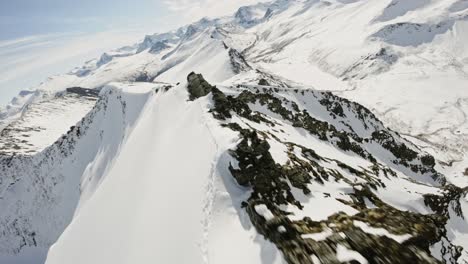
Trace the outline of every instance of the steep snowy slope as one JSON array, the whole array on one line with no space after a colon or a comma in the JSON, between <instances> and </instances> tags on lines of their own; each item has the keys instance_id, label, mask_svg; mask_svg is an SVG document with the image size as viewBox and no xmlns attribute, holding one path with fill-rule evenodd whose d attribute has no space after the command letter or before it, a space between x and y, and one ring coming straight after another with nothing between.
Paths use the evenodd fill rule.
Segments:
<instances>
[{"instance_id":1,"label":"steep snowy slope","mask_svg":"<svg viewBox=\"0 0 468 264\"><path fill-rule=\"evenodd\" d=\"M338 94L359 102L374 110L388 125L407 135L446 164L462 161L467 165L465 154L467 149L466 139L466 103L468 78L467 71L467 60L468 10L463 1L427 1L329 1L308 1L304 4L294 5L266 22L248 30L257 37L256 43L244 51L247 61L297 83L317 89L334 91ZM464 169L453 170L454 177L460 177ZM466 180L453 179L462 186L467 186Z\"/></svg>"},{"instance_id":2,"label":"steep snowy slope","mask_svg":"<svg viewBox=\"0 0 468 264\"><path fill-rule=\"evenodd\" d=\"M220 174L217 161L227 146L234 144L235 134L225 132L215 138L211 126L215 125L208 117L204 103L186 103L187 93L182 86L167 92L161 91L149 97L148 102L130 136L123 146L101 186L80 210L68 228L50 251L47 263L139 263L205 263L209 259L217 263L261 263L260 255L249 253L258 247L251 237L255 233L244 231L238 219L237 211L219 181ZM220 225L219 232L228 232L212 239L209 233L213 224ZM218 250L225 248L236 248L235 252L219 255ZM221 218L222 222L214 223L211 214L218 214L215 219ZM274 246L261 242L266 247L275 252ZM231 238L231 233L238 234Z\"/></svg>"},{"instance_id":3,"label":"steep snowy slope","mask_svg":"<svg viewBox=\"0 0 468 264\"><path fill-rule=\"evenodd\" d=\"M86 116L53 144L35 155L23 155L19 152L12 155L5 153L0 154L1 177L0 182L0 205L2 209L0 215L2 237L0 241L0 261L2 256L13 255L24 251L29 247L37 247L47 251L48 247L55 241L72 218L80 199L84 202L100 182L103 174L111 164L122 143L131 129L147 99L148 88L140 93L130 84L125 85L109 86L102 91L102 98ZM161 85L148 84L149 87L161 87ZM132 93L126 93L124 89L132 89ZM47 129L36 133L48 133ZM35 263L41 263L39 258ZM85 102L89 99L81 99Z\"/></svg>"},{"instance_id":4,"label":"steep snowy slope","mask_svg":"<svg viewBox=\"0 0 468 264\"><path fill-rule=\"evenodd\" d=\"M465 189L468 185L467 126L468 96L467 83L468 6L464 0L365 1L279 0L240 8L232 17L204 19L171 32L149 35L140 43L108 52L67 74L51 77L34 90L21 92L0 115L0 263L43 263L47 249L55 243L48 254L47 263L271 263L338 263L354 261L361 263L462 263L468 262ZM202 73L205 80L191 71Z\"/></svg>"},{"instance_id":5,"label":"steep snowy slope","mask_svg":"<svg viewBox=\"0 0 468 264\"><path fill-rule=\"evenodd\" d=\"M1 130L0 145L0 153L7 155L15 154L30 155L37 153L54 143L65 132L72 126L76 124L94 106L98 91L92 90L88 95L85 90L78 88L71 88L67 92L59 94L55 97L26 105L27 109L24 109L21 117L8 124L5 128ZM60 120L60 122L53 122L53 120Z\"/></svg>"},{"instance_id":6,"label":"steep snowy slope","mask_svg":"<svg viewBox=\"0 0 468 264\"><path fill-rule=\"evenodd\" d=\"M47 263L151 263L155 262L174 263L313 263L318 259L323 263L339 263L336 261L368 259L360 263L382 261L386 263L436 263L443 259L452 264L460 257L465 241L454 226L463 222L464 191L446 183L444 177L433 169L433 158L425 154L418 154L413 146L385 127L365 108L327 93L253 85L215 88L206 83L200 75L190 74L188 81L168 90L162 89L150 95L130 136L123 144L111 168L103 174L104 179L91 197L83 203L71 223L48 253Z\"/></svg>"}]
</instances>

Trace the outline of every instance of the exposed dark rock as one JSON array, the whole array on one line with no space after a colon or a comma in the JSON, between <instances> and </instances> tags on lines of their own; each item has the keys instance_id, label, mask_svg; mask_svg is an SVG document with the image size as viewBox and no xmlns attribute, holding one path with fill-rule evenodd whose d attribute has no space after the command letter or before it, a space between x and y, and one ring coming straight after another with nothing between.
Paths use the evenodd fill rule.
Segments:
<instances>
[{"instance_id":1,"label":"exposed dark rock","mask_svg":"<svg viewBox=\"0 0 468 264\"><path fill-rule=\"evenodd\" d=\"M224 119L231 117L230 110L241 116L256 122L262 121L267 123L270 122L259 114L253 114L247 103L259 103L266 106L271 111L280 115L286 120L290 121L295 127L300 127L305 129L312 134L317 136L322 140L334 142L333 138L337 139L335 144L344 151L352 151L361 156L374 160L374 158L358 144L355 142L355 138L362 142L362 138L354 137L343 131L339 131L332 125L326 122L318 120L312 117L305 111L300 111L298 106L294 102L290 102L290 107L294 110L292 111L283 106L283 102L273 95L274 90L266 90L262 93L253 93L249 91L244 91L237 97L221 95L219 90L214 92L213 98L215 102L216 117Z\"/></svg>"},{"instance_id":2,"label":"exposed dark rock","mask_svg":"<svg viewBox=\"0 0 468 264\"><path fill-rule=\"evenodd\" d=\"M71 93L77 94L83 96L94 97L98 97L100 92L100 90L98 89L90 89L78 87L72 87L66 89L66 92Z\"/></svg>"},{"instance_id":3,"label":"exposed dark rock","mask_svg":"<svg viewBox=\"0 0 468 264\"><path fill-rule=\"evenodd\" d=\"M211 110L214 117L223 122L223 126L239 133L240 140L236 148L230 150L230 155L236 160L236 164L230 163L229 170L239 185L251 188L250 197L242 203L252 223L258 232L277 246L288 263L315 263L311 256L315 256L322 264L335 264L340 263L336 256L339 246L358 252L371 263L385 264L402 263L442 263L431 255L430 247L435 244L441 242L441 254L451 263L455 263L461 254L461 248L453 245L448 241L445 228L450 208L463 218L463 213L458 201L467 191L450 185L445 186L443 195L424 195L425 203L436 213L427 215L397 209L378 198L373 192L379 188L386 188L380 178L382 174L386 177L398 177L394 171L376 160L363 146L372 141L380 145L396 157L395 164L407 167L420 174L430 173L444 178L434 170L435 161L433 157L427 154L421 155L413 149L407 146L403 140L397 140L398 135L384 128L369 110L361 106L327 93L323 94L319 103L324 106L337 118L344 118L349 113L354 114L368 128L375 130L369 138L363 138L353 131L339 131L330 123L316 119L293 102L275 96L278 88L262 88L255 91L243 90L236 96L224 94L221 90L206 83L202 76L192 73L189 77L189 92L194 99L212 92L213 106ZM284 142L268 131L261 131L251 127L246 128L229 121L234 116L275 128L277 123L265 114L251 110L252 105L261 105L295 127L304 131L345 151L351 151L374 164L369 168L354 168L340 161L322 157L313 150L291 142ZM350 200L334 199L355 209L359 212L351 216L341 212L335 213L323 221L314 221L306 217L301 220L291 220L283 206L288 205L302 209L303 205L294 188L302 191L305 196L311 192L309 188L315 184L323 184L332 181L341 181L352 187L353 192L348 194ZM288 161L284 164L277 164L273 158L267 139L273 139L288 147ZM376 235L362 229L363 224L372 228L382 228L391 234L405 236L400 242L384 235ZM318 241L307 238L307 234L321 233L326 230L331 230L331 234L322 240ZM256 206L266 206L274 217L267 219L256 210ZM343 171L364 181L357 183L342 175ZM326 168L323 164L332 162L341 170ZM373 204L372 208L368 207L368 202ZM367 121L371 118L375 123Z\"/></svg>"},{"instance_id":4,"label":"exposed dark rock","mask_svg":"<svg viewBox=\"0 0 468 264\"><path fill-rule=\"evenodd\" d=\"M410 148L405 144L396 142L395 138L387 131L380 130L372 133L372 140L379 143L383 147L388 150L397 158L394 162L400 164L409 168L414 172L426 173L430 173L433 180L438 182L442 185L446 184L446 179L439 173L434 169L435 163L435 159L431 156L429 154L425 154L420 157L416 151ZM415 164L414 161L418 161L419 160L421 164Z\"/></svg>"},{"instance_id":5,"label":"exposed dark rock","mask_svg":"<svg viewBox=\"0 0 468 264\"><path fill-rule=\"evenodd\" d=\"M434 167L435 165L435 160L433 156L429 155L425 155L421 157L421 161L423 165L431 167Z\"/></svg>"},{"instance_id":6,"label":"exposed dark rock","mask_svg":"<svg viewBox=\"0 0 468 264\"><path fill-rule=\"evenodd\" d=\"M245 59L243 55L239 52L236 50L231 48L230 50L229 48L229 55L232 68L235 74L239 74L239 73L251 70L252 68ZM227 48L226 44L224 44L226 48Z\"/></svg>"},{"instance_id":7,"label":"exposed dark rock","mask_svg":"<svg viewBox=\"0 0 468 264\"><path fill-rule=\"evenodd\" d=\"M187 88L190 96L189 97L190 100L194 100L200 97L206 96L208 94L212 91L213 87L205 80L201 74L196 74L193 72L189 74L187 78L188 84Z\"/></svg>"},{"instance_id":8,"label":"exposed dark rock","mask_svg":"<svg viewBox=\"0 0 468 264\"><path fill-rule=\"evenodd\" d=\"M425 204L438 214L444 216L449 217L449 209L451 208L456 215L462 218L464 218L463 212L460 204L460 200L463 196L467 194L468 188L461 188L451 184L449 184L444 186L441 195L429 194L424 195L424 200Z\"/></svg>"},{"instance_id":9,"label":"exposed dark rock","mask_svg":"<svg viewBox=\"0 0 468 264\"><path fill-rule=\"evenodd\" d=\"M149 73L145 72L143 72L139 73L135 78L134 81L137 82L151 82L154 78L151 76L147 74Z\"/></svg>"},{"instance_id":10,"label":"exposed dark rock","mask_svg":"<svg viewBox=\"0 0 468 264\"><path fill-rule=\"evenodd\" d=\"M263 78L259 80L258 85L267 86L269 86L270 85L266 79Z\"/></svg>"},{"instance_id":11,"label":"exposed dark rock","mask_svg":"<svg viewBox=\"0 0 468 264\"><path fill-rule=\"evenodd\" d=\"M391 152L397 157L401 159L401 161L406 163L412 161L417 158L418 154L418 153L411 149L406 146L407 145L397 143L393 137L386 131L377 131L372 134L373 141L374 140L379 143L385 148Z\"/></svg>"},{"instance_id":12,"label":"exposed dark rock","mask_svg":"<svg viewBox=\"0 0 468 264\"><path fill-rule=\"evenodd\" d=\"M444 226L447 217L439 215L424 215L410 212L400 211L388 205L375 196L369 189L363 188L356 192L356 203L348 203L359 210L358 214L351 216L341 213L330 216L327 221L317 222L305 219L301 221L292 221L287 217L287 213L278 208L281 204L291 204L302 208L300 202L295 199L286 180L290 181L293 186L308 190L306 184L314 184L305 167L287 166L281 166L274 162L269 151L270 147L266 141L259 138L256 131L241 129L237 124L229 124L230 128L240 132L242 140L231 154L238 162L238 170L231 165L229 169L239 184L251 187L253 191L250 197L244 204L250 218L258 232L277 245L288 263L314 263L309 256L314 255L323 263L339 263L336 257L337 246L340 245L360 253L371 263L441 263L430 255L429 247L441 239L445 234ZM412 235L403 244L384 236L377 236L364 232L361 228L354 225L354 221L361 221L374 228L384 228L394 235ZM302 238L303 234L323 232L325 227L332 230L334 234L322 241ZM266 205L275 217L269 221L257 213L255 209L256 205ZM374 209L367 209L363 201L364 196L378 207ZM316 163L303 162L311 166L320 166ZM311 153L318 159L322 159L315 154ZM279 230L282 226L283 231Z\"/></svg>"}]
</instances>

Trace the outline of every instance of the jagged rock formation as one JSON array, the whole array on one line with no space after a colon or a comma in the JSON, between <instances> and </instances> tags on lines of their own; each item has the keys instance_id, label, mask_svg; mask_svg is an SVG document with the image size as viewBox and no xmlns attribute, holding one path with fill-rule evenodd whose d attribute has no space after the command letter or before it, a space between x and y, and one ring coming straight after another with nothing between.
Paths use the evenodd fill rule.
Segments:
<instances>
[{"instance_id":1,"label":"jagged rock formation","mask_svg":"<svg viewBox=\"0 0 468 264\"><path fill-rule=\"evenodd\" d=\"M232 17L204 19L170 32L146 36L142 42L106 53L67 74L51 77L32 91L22 91L0 115L0 263L32 258L43 264L48 251L47 264L118 263L362 263L465 263L468 259L467 186L467 103L465 82L467 74L466 4L462 1L418 0L411 3L403 1L300 1L279 0L240 8Z\"/></svg>"},{"instance_id":2,"label":"jagged rock formation","mask_svg":"<svg viewBox=\"0 0 468 264\"><path fill-rule=\"evenodd\" d=\"M190 96L190 100L195 100L195 99L206 95L211 92L213 87L203 78L201 74L196 74L193 72L188 75L187 79L188 83L188 89Z\"/></svg>"},{"instance_id":3,"label":"jagged rock formation","mask_svg":"<svg viewBox=\"0 0 468 264\"><path fill-rule=\"evenodd\" d=\"M429 215L397 209L380 199L374 192L386 186L381 177L398 179L400 167L411 169L415 174L430 176L436 185L445 184L444 177L435 171L433 158L426 154L421 156L396 134L388 130L374 117L370 111L359 105L326 93L268 88L247 89L237 93L237 96L227 95L213 86L211 92L214 103L212 116L223 121L223 126L239 133L241 140L231 153L237 165L230 165L229 170L239 184L253 189L250 197L242 204L258 232L274 243L282 252L288 263L334 263L340 263L338 251L340 247L357 252L370 263L439 263L438 259L432 257L430 248L441 241L447 241L445 226L448 219L448 210L451 205L459 217L464 217L458 205L461 195L466 195L466 191L451 185L445 185L443 196L430 194L424 196L425 203L436 213ZM285 206L304 208L300 198L311 194L310 185L324 185L329 181L345 183L353 191L347 194L347 199L341 198L336 200L355 209L357 213L350 215L339 211L322 221L314 221L308 216L292 221ZM336 144L336 148L353 153L373 164L366 168L356 168L338 160L331 160L319 155L312 149L294 142L281 141L281 132L288 125L302 129L321 140ZM345 116L343 109L359 118L366 130L368 137L362 138L354 130L356 124L345 123L349 132L340 134L332 124L314 119L306 109L301 110L296 102L286 99L288 94L293 94L326 108L330 117ZM444 259L456 264L463 248L449 243L443 244ZM279 165L273 157L269 141L284 145L287 155L285 165ZM376 144L395 157L387 164L381 160L387 154L371 151ZM205 81L198 74L196 80L189 77L188 89ZM263 124L262 129L255 129L253 123ZM332 169L329 163L335 163L340 170ZM380 229L385 235L373 232ZM362 179L362 183L357 183L356 179ZM238 121L232 122L234 115Z\"/></svg>"}]
</instances>

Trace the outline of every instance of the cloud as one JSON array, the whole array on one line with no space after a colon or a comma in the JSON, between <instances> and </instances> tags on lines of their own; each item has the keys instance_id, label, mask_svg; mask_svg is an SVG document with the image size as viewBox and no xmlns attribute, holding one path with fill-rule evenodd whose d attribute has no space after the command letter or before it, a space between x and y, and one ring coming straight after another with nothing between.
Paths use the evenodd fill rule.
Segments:
<instances>
[{"instance_id":1,"label":"cloud","mask_svg":"<svg viewBox=\"0 0 468 264\"><path fill-rule=\"evenodd\" d=\"M82 65L86 61L100 56L103 52L134 43L143 37L145 32L132 30L124 31L109 31L94 33L76 33L56 34L38 35L4 41L0 41L0 79L0 106L4 105L12 99L20 91L37 85L51 75L66 73L76 66Z\"/></svg>"},{"instance_id":2,"label":"cloud","mask_svg":"<svg viewBox=\"0 0 468 264\"><path fill-rule=\"evenodd\" d=\"M21 90L36 86L51 75L66 73L74 67L81 65L87 60L97 57L104 52L116 48L129 44L133 44L143 37L144 33L162 32L196 21L203 17L219 17L233 14L239 7L262 2L258 0L162 0L166 14L144 24L136 31L128 27L124 30L116 31L108 31L96 33L83 33L69 32L65 34L52 34L34 35L10 40L0 41L0 99L0 107L8 102ZM81 22L96 23L96 17L84 17ZM76 24L76 20L72 18L68 19L59 18L59 22ZM0 22L9 21L11 17L0 16Z\"/></svg>"},{"instance_id":3,"label":"cloud","mask_svg":"<svg viewBox=\"0 0 468 264\"><path fill-rule=\"evenodd\" d=\"M181 17L186 21L183 22L187 23L192 22L199 19L203 17L217 17L229 15L233 14L238 8L242 6L255 4L259 2L265 2L267 1L251 0L184 0L166 0L162 3L164 3L168 9L168 10Z\"/></svg>"},{"instance_id":4,"label":"cloud","mask_svg":"<svg viewBox=\"0 0 468 264\"><path fill-rule=\"evenodd\" d=\"M170 11L176 12L185 11L195 8L197 8L200 4L200 2L188 0L165 0L164 3Z\"/></svg>"}]
</instances>

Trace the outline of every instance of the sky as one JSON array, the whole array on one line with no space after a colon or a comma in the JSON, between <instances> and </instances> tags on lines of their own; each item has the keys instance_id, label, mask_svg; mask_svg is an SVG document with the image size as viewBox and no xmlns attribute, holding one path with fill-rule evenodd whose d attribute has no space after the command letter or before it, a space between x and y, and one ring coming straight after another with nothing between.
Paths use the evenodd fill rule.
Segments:
<instances>
[{"instance_id":1,"label":"sky","mask_svg":"<svg viewBox=\"0 0 468 264\"><path fill-rule=\"evenodd\" d=\"M0 107L4 106L21 90L33 88L49 76L57 74L65 73L89 60L97 57L104 52L140 41L146 35L170 30L205 17L215 17L233 14L241 5L255 4L259 0L100 0L0 0Z\"/></svg>"}]
</instances>

